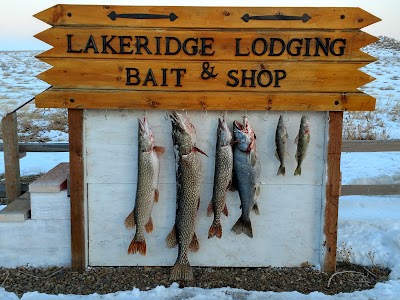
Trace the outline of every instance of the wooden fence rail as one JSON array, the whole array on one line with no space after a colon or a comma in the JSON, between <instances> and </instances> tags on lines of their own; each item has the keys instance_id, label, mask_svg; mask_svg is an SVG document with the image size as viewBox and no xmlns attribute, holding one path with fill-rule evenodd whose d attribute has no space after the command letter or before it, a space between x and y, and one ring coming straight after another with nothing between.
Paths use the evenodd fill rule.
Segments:
<instances>
[{"instance_id":1,"label":"wooden fence rail","mask_svg":"<svg viewBox=\"0 0 400 300\"><path fill-rule=\"evenodd\" d=\"M8 201L12 201L16 194L23 192L27 190L27 185L20 185L19 164L19 159L12 155L7 154L17 150L19 153L19 158L24 156L26 152L69 152L69 143L15 143L15 136L11 138L12 133L9 132L5 134L4 125L6 121L6 126L13 126L12 124L15 120L10 114L5 122L3 118L3 138L4 142L9 140L14 141L12 146L14 150L8 150L6 146L2 143L0 143L0 151L5 151L6 174L8 170L12 170L8 177L6 175L6 183L10 182L10 187L8 187L12 195ZM400 152L400 140L369 141L357 140L342 140L342 152L392 152L396 151ZM342 185L341 190L341 195L400 195L400 184L392 184L388 185L384 184L378 185ZM0 185L0 197L4 197L8 193L7 186ZM20 190L17 189L17 186L21 186ZM16 164L19 166L9 167ZM7 125L7 121L10 125Z\"/></svg>"}]
</instances>

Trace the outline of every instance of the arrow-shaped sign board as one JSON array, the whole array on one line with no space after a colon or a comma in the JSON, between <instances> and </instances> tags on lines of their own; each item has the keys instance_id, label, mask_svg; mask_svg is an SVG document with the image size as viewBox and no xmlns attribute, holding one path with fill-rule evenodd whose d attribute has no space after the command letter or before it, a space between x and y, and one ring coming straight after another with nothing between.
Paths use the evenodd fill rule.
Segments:
<instances>
[{"instance_id":1,"label":"arrow-shaped sign board","mask_svg":"<svg viewBox=\"0 0 400 300\"><path fill-rule=\"evenodd\" d=\"M37 56L54 67L38 77L51 84L52 88L36 97L36 106L43 107L90 108L184 109L277 110L373 110L375 103L373 98L359 91L359 87L374 79L358 70L375 59L359 49L378 39L359 30L380 20L360 8L264 7L259 8L233 7L159 7L64 5L57 5L37 14L37 18L51 25L49 29L35 36L54 47ZM116 101L110 101L107 97L112 94Z\"/></svg>"}]
</instances>

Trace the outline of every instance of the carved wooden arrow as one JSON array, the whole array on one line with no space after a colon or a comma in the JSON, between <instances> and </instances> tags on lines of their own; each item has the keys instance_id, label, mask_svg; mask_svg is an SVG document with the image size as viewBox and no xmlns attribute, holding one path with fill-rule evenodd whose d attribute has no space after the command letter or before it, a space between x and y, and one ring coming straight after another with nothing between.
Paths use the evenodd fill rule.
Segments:
<instances>
[{"instance_id":1,"label":"carved wooden arrow","mask_svg":"<svg viewBox=\"0 0 400 300\"><path fill-rule=\"evenodd\" d=\"M168 19L172 22L178 18L178 16L173 13L168 14L170 15L152 14L118 14L114 11L112 11L108 16L111 20L115 21L118 18L122 18L141 19Z\"/></svg>"},{"instance_id":2,"label":"carved wooden arrow","mask_svg":"<svg viewBox=\"0 0 400 300\"><path fill-rule=\"evenodd\" d=\"M275 15L257 16L249 16L249 14L244 14L241 19L246 22L247 22L250 20L301 20L305 23L311 19L311 18L312 17L307 14L303 14L303 16L287 16L279 14Z\"/></svg>"}]
</instances>

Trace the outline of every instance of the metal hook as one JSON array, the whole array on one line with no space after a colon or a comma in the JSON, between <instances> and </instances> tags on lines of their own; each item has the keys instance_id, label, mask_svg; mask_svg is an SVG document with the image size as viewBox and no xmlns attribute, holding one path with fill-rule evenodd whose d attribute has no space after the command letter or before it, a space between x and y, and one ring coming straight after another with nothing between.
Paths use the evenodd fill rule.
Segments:
<instances>
[{"instance_id":1,"label":"metal hook","mask_svg":"<svg viewBox=\"0 0 400 300\"><path fill-rule=\"evenodd\" d=\"M222 117L226 122L228 119L228 114L226 110L224 113L223 111Z\"/></svg>"},{"instance_id":2,"label":"metal hook","mask_svg":"<svg viewBox=\"0 0 400 300\"><path fill-rule=\"evenodd\" d=\"M286 111L285 112L285 116L284 121L286 124L289 120L288 112Z\"/></svg>"},{"instance_id":3,"label":"metal hook","mask_svg":"<svg viewBox=\"0 0 400 300\"><path fill-rule=\"evenodd\" d=\"M105 118L107 121L107 116L108 110L106 108L105 113Z\"/></svg>"},{"instance_id":4,"label":"metal hook","mask_svg":"<svg viewBox=\"0 0 400 300\"><path fill-rule=\"evenodd\" d=\"M166 110L165 112L164 119L167 121L170 119L169 116L168 112Z\"/></svg>"},{"instance_id":5,"label":"metal hook","mask_svg":"<svg viewBox=\"0 0 400 300\"><path fill-rule=\"evenodd\" d=\"M210 117L208 116L208 112L206 109L205 111L205 115L204 120L206 120Z\"/></svg>"}]
</instances>

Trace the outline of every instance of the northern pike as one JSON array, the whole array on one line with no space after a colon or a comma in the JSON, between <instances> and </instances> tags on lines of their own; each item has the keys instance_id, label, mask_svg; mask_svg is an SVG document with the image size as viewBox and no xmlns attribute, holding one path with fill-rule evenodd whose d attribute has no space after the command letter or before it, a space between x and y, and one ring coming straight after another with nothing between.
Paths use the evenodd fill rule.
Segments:
<instances>
[{"instance_id":1,"label":"northern pike","mask_svg":"<svg viewBox=\"0 0 400 300\"><path fill-rule=\"evenodd\" d=\"M277 176L281 175L285 176L285 158L288 156L287 151L287 145L288 135L286 127L284 123L282 115L281 115L279 119L278 124L276 130L275 140L276 150L275 154L277 158L280 162L280 165L278 169Z\"/></svg>"},{"instance_id":2,"label":"northern pike","mask_svg":"<svg viewBox=\"0 0 400 300\"><path fill-rule=\"evenodd\" d=\"M226 204L226 196L232 180L233 158L233 153L231 143L232 139L232 135L226 123L225 118L219 119L218 120L217 139L216 148L215 167L214 178L213 195L207 210L207 215L210 216L214 213L214 220L209 230L208 237L209 238L216 236L220 239L222 236L222 228L220 220L221 211L228 217L228 210Z\"/></svg>"},{"instance_id":3,"label":"northern pike","mask_svg":"<svg viewBox=\"0 0 400 300\"><path fill-rule=\"evenodd\" d=\"M159 166L159 162L158 155L164 153L164 147L159 147L154 145L154 135L150 127L146 117L144 117L142 122L139 118L138 120L139 124L138 129L139 142L138 149L138 178L135 205L133 210L128 216L125 221L125 225L127 229L133 229L136 225L136 233L128 249L128 254L133 254L137 252L143 255L146 255L146 243L144 235L144 228L148 234L153 231L153 224L151 216L151 213L154 202L158 202L159 194L158 188Z\"/></svg>"},{"instance_id":4,"label":"northern pike","mask_svg":"<svg viewBox=\"0 0 400 300\"><path fill-rule=\"evenodd\" d=\"M186 281L193 280L193 273L188 258L188 249L196 253L199 249L199 243L195 231L195 223L200 201L201 164L197 153L206 154L195 146L196 142L196 132L187 115L186 118L179 113L173 112L171 116L173 141L177 163L176 184L177 188L176 211L175 223L173 228L166 238L166 247L172 248L178 245L178 256L170 276L170 280L182 280Z\"/></svg>"},{"instance_id":5,"label":"northern pike","mask_svg":"<svg viewBox=\"0 0 400 300\"><path fill-rule=\"evenodd\" d=\"M298 164L295 170L294 175L301 175L301 166L304 159L306 155L307 150L310 139L310 130L307 116L302 116L300 125L299 132L295 140L295 142L297 145L297 149L296 153L295 158Z\"/></svg>"},{"instance_id":6,"label":"northern pike","mask_svg":"<svg viewBox=\"0 0 400 300\"><path fill-rule=\"evenodd\" d=\"M238 234L243 232L251 238L253 237L252 227L250 217L250 210L253 210L257 214L259 214L258 205L256 201L256 197L259 193L259 181L261 166L259 158L256 151L256 136L246 116L243 120L243 125L236 121L234 121L233 128L234 137L233 160L233 171L237 190L238 190L241 203L242 214L238 220L232 228L232 231Z\"/></svg>"}]
</instances>

